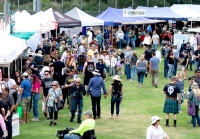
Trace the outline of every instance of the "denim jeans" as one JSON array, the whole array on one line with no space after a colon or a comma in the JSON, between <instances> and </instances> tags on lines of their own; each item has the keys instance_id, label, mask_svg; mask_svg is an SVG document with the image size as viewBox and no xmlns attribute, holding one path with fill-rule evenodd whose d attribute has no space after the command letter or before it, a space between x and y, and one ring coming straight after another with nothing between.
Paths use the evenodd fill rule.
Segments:
<instances>
[{"instance_id":1,"label":"denim jeans","mask_svg":"<svg viewBox=\"0 0 200 139\"><path fill-rule=\"evenodd\" d=\"M126 69L125 67L126 75L126 79L131 79L131 70L130 65L127 65L126 63Z\"/></svg>"},{"instance_id":2,"label":"denim jeans","mask_svg":"<svg viewBox=\"0 0 200 139\"><path fill-rule=\"evenodd\" d=\"M158 44L153 44L154 50L157 51L157 48Z\"/></svg>"},{"instance_id":3,"label":"denim jeans","mask_svg":"<svg viewBox=\"0 0 200 139\"><path fill-rule=\"evenodd\" d=\"M58 111L54 112L53 111L53 107L48 107L49 116L50 120L54 120L52 119L57 120L58 118ZM53 115L54 113L54 117L53 119Z\"/></svg>"},{"instance_id":4,"label":"denim jeans","mask_svg":"<svg viewBox=\"0 0 200 139\"><path fill-rule=\"evenodd\" d=\"M136 49L135 48L135 44L134 37L130 38L128 38L128 42L127 44L129 47L131 42L132 45L132 50Z\"/></svg>"},{"instance_id":5,"label":"denim jeans","mask_svg":"<svg viewBox=\"0 0 200 139\"><path fill-rule=\"evenodd\" d=\"M119 106L120 108L120 103L122 99L120 96L120 98L114 97L112 95L111 102L111 115L115 114L114 113L114 106L116 102L116 116L120 115L119 114L120 109Z\"/></svg>"},{"instance_id":6,"label":"denim jeans","mask_svg":"<svg viewBox=\"0 0 200 139\"><path fill-rule=\"evenodd\" d=\"M168 63L166 58L164 58L164 78L167 78L168 76Z\"/></svg>"},{"instance_id":7,"label":"denim jeans","mask_svg":"<svg viewBox=\"0 0 200 139\"><path fill-rule=\"evenodd\" d=\"M199 69L199 62L195 61L195 70Z\"/></svg>"},{"instance_id":8,"label":"denim jeans","mask_svg":"<svg viewBox=\"0 0 200 139\"><path fill-rule=\"evenodd\" d=\"M83 99L82 98L80 99L72 98L72 110L71 108L72 112L72 115L71 119L74 119L75 115L75 113L78 105L78 114L77 121L81 121L81 118L83 106Z\"/></svg>"},{"instance_id":9,"label":"denim jeans","mask_svg":"<svg viewBox=\"0 0 200 139\"><path fill-rule=\"evenodd\" d=\"M138 82L139 84L143 84L144 77L146 72L146 70L144 71L137 71L138 78Z\"/></svg>"},{"instance_id":10,"label":"denim jeans","mask_svg":"<svg viewBox=\"0 0 200 139\"><path fill-rule=\"evenodd\" d=\"M132 80L136 80L136 67L137 66L133 65L131 71L131 78Z\"/></svg>"},{"instance_id":11,"label":"denim jeans","mask_svg":"<svg viewBox=\"0 0 200 139\"><path fill-rule=\"evenodd\" d=\"M195 105L195 114L196 115L192 116L192 121L193 127L196 127L196 118L197 120L198 125L200 125L200 121L198 112L199 110L199 106L197 105Z\"/></svg>"},{"instance_id":12,"label":"denim jeans","mask_svg":"<svg viewBox=\"0 0 200 139\"><path fill-rule=\"evenodd\" d=\"M80 139L80 137L79 136L75 134L70 134L72 135L68 134L65 134L64 139Z\"/></svg>"},{"instance_id":13,"label":"denim jeans","mask_svg":"<svg viewBox=\"0 0 200 139\"><path fill-rule=\"evenodd\" d=\"M118 49L122 49L123 43L123 39L119 39L118 45Z\"/></svg>"},{"instance_id":14,"label":"denim jeans","mask_svg":"<svg viewBox=\"0 0 200 139\"><path fill-rule=\"evenodd\" d=\"M172 64L168 64L169 69L168 72L168 78L173 76L174 65Z\"/></svg>"},{"instance_id":15,"label":"denim jeans","mask_svg":"<svg viewBox=\"0 0 200 139\"><path fill-rule=\"evenodd\" d=\"M33 113L35 118L38 118L39 117L38 106L38 102L40 98L40 94L38 93L34 94L33 95Z\"/></svg>"},{"instance_id":16,"label":"denim jeans","mask_svg":"<svg viewBox=\"0 0 200 139\"><path fill-rule=\"evenodd\" d=\"M176 76L178 63L178 59L176 58L174 58L174 65L173 76Z\"/></svg>"}]
</instances>

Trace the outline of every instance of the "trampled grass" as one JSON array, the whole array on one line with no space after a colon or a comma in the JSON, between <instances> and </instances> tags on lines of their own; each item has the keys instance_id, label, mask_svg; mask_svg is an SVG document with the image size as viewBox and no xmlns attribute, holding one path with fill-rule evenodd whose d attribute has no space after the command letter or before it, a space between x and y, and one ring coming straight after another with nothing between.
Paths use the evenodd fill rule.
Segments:
<instances>
[{"instance_id":1,"label":"trampled grass","mask_svg":"<svg viewBox=\"0 0 200 139\"><path fill-rule=\"evenodd\" d=\"M101 119L96 121L95 131L98 139L144 139L146 136L146 129L150 124L150 120L151 116L157 115L164 119L161 120L161 125L165 132L169 135L171 139L199 139L199 128L192 128L187 122L192 118L187 115L187 110L186 99L182 107L182 113L178 114L177 119L177 128L172 127L173 123L173 115L170 115L170 127L165 127L165 114L163 113L163 109L165 97L162 90L165 84L171 81L164 79L163 72L163 60L160 64L159 83L157 88L151 87L151 79L149 76L144 79L144 83L143 88L138 88L137 81L130 82L125 79L125 76L123 76L122 81L124 89L124 97L122 103L121 103L119 119L117 120L109 120L110 114L110 95L107 99L101 98ZM53 126L49 127L49 122L44 119L41 110L41 105L42 99L39 103L39 107L40 115L39 122L34 122L30 121L28 124L20 125L20 135L13 139L56 139L56 134L57 130L61 130L67 127L77 128L79 125L75 119L73 123L69 123L70 116L68 115L69 111L65 108L59 112L59 118L57 126ZM91 110L91 104L90 97L84 97L84 106L83 111L87 110ZM105 81L107 90L108 90L112 81L110 76ZM185 80L185 90L187 90L189 85L189 81ZM140 55L143 51L143 49L137 48L136 50ZM33 118L32 117L32 113L31 111L29 119ZM189 75L193 75L193 72L189 72Z\"/></svg>"}]
</instances>

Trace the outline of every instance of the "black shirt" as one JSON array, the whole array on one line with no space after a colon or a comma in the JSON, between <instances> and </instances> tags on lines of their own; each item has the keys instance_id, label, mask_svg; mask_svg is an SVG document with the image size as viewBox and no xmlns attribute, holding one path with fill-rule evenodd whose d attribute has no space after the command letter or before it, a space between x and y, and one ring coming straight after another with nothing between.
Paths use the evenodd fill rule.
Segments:
<instances>
[{"instance_id":1,"label":"black shirt","mask_svg":"<svg viewBox=\"0 0 200 139\"><path fill-rule=\"evenodd\" d=\"M68 76L65 81L65 84L70 85L74 80L73 76ZM71 91L71 87L69 87L68 89L68 93L70 96Z\"/></svg>"},{"instance_id":2,"label":"black shirt","mask_svg":"<svg viewBox=\"0 0 200 139\"><path fill-rule=\"evenodd\" d=\"M29 69L32 65L34 67L32 68L37 68L38 70L38 66L35 61L32 61L28 67ZM39 72L33 69L30 70L32 70L32 74L36 74L38 77L39 73Z\"/></svg>"},{"instance_id":3,"label":"black shirt","mask_svg":"<svg viewBox=\"0 0 200 139\"><path fill-rule=\"evenodd\" d=\"M54 73L61 73L62 72L62 68L66 67L65 66L63 62L61 61L55 61L53 64L54 69Z\"/></svg>"},{"instance_id":4,"label":"black shirt","mask_svg":"<svg viewBox=\"0 0 200 139\"><path fill-rule=\"evenodd\" d=\"M197 56L200 54L200 50L195 50L194 55ZM196 58L195 61L198 62L199 60L199 58Z\"/></svg>"},{"instance_id":5,"label":"black shirt","mask_svg":"<svg viewBox=\"0 0 200 139\"><path fill-rule=\"evenodd\" d=\"M38 53L38 51L42 51L42 55L44 55L44 50L41 48L37 48L35 51L35 53Z\"/></svg>"},{"instance_id":6,"label":"black shirt","mask_svg":"<svg viewBox=\"0 0 200 139\"><path fill-rule=\"evenodd\" d=\"M174 64L174 59L170 57L168 57L167 56L168 64Z\"/></svg>"},{"instance_id":7,"label":"black shirt","mask_svg":"<svg viewBox=\"0 0 200 139\"><path fill-rule=\"evenodd\" d=\"M191 46L187 46L182 50L187 50L188 52L189 57L191 54L190 53L192 50Z\"/></svg>"},{"instance_id":8,"label":"black shirt","mask_svg":"<svg viewBox=\"0 0 200 139\"><path fill-rule=\"evenodd\" d=\"M182 62L182 65L186 65L187 63L187 59L189 58L188 55L185 55L183 59L185 60Z\"/></svg>"},{"instance_id":9,"label":"black shirt","mask_svg":"<svg viewBox=\"0 0 200 139\"><path fill-rule=\"evenodd\" d=\"M53 87L52 86L53 79L52 78L46 79L45 77L42 81L42 85L41 86L43 87L43 91L45 98L48 94L48 90Z\"/></svg>"},{"instance_id":10,"label":"black shirt","mask_svg":"<svg viewBox=\"0 0 200 139\"><path fill-rule=\"evenodd\" d=\"M0 100L0 109L3 108L4 108L5 112L5 116L6 115L9 109L9 107L7 103L3 100ZM1 114L3 113L1 112L0 110Z\"/></svg>"},{"instance_id":11,"label":"black shirt","mask_svg":"<svg viewBox=\"0 0 200 139\"><path fill-rule=\"evenodd\" d=\"M149 50L145 50L144 55L145 53L145 60L149 61L152 57L152 52L156 52L155 51L154 49L147 49Z\"/></svg>"},{"instance_id":12,"label":"black shirt","mask_svg":"<svg viewBox=\"0 0 200 139\"><path fill-rule=\"evenodd\" d=\"M50 55L50 48L52 46L48 43L47 43L43 45L43 49L44 49L46 55Z\"/></svg>"},{"instance_id":13,"label":"black shirt","mask_svg":"<svg viewBox=\"0 0 200 139\"><path fill-rule=\"evenodd\" d=\"M162 90L166 92L166 96L171 97L177 97L177 94L181 92L180 91L179 86L178 88L175 84L169 83L171 84L167 84L164 88L164 89Z\"/></svg>"}]
</instances>

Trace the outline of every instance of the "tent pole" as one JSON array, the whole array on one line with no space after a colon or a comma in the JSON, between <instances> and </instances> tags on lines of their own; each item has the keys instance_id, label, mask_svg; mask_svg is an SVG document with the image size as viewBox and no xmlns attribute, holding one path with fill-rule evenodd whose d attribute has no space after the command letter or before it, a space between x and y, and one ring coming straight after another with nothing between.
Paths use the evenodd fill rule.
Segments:
<instances>
[{"instance_id":1,"label":"tent pole","mask_svg":"<svg viewBox=\"0 0 200 139\"><path fill-rule=\"evenodd\" d=\"M10 65L9 63L8 70L8 77L10 77Z\"/></svg>"},{"instance_id":2,"label":"tent pole","mask_svg":"<svg viewBox=\"0 0 200 139\"><path fill-rule=\"evenodd\" d=\"M113 47L113 26L111 26L111 41Z\"/></svg>"}]
</instances>

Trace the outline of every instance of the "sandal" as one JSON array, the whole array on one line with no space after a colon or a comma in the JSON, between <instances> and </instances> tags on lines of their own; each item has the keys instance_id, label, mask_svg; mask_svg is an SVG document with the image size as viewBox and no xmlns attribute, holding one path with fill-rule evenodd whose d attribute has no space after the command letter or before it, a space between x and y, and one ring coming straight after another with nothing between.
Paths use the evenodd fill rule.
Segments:
<instances>
[{"instance_id":1,"label":"sandal","mask_svg":"<svg viewBox=\"0 0 200 139\"><path fill-rule=\"evenodd\" d=\"M108 118L111 119L115 119L112 117Z\"/></svg>"},{"instance_id":2,"label":"sandal","mask_svg":"<svg viewBox=\"0 0 200 139\"><path fill-rule=\"evenodd\" d=\"M21 121L20 124L25 124L25 122L23 121Z\"/></svg>"}]
</instances>

